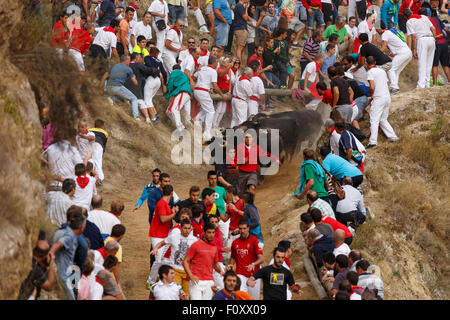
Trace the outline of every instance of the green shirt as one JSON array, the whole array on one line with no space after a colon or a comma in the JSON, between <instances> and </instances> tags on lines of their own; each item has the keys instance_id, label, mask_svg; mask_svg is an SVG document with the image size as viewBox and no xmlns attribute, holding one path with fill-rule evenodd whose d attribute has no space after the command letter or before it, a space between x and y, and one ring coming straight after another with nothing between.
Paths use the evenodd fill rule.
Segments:
<instances>
[{"instance_id":1,"label":"green shirt","mask_svg":"<svg viewBox=\"0 0 450 320\"><path fill-rule=\"evenodd\" d=\"M337 34L339 37L339 42L340 44L344 42L344 37L349 34L348 33L345 27L342 27L338 32L336 29L336 25L329 25L325 30L323 34L323 37L328 39L331 34Z\"/></svg>"},{"instance_id":2,"label":"green shirt","mask_svg":"<svg viewBox=\"0 0 450 320\"><path fill-rule=\"evenodd\" d=\"M215 202L216 206L220 213L224 215L226 212L225 206L226 192L225 188L224 188L220 186L216 186L216 188L207 187L214 190L215 192L214 197L215 195Z\"/></svg>"},{"instance_id":3,"label":"green shirt","mask_svg":"<svg viewBox=\"0 0 450 320\"><path fill-rule=\"evenodd\" d=\"M289 56L289 46L287 41L285 40L274 40L274 49L279 48L280 48L279 59L281 62L286 63L290 61Z\"/></svg>"},{"instance_id":4,"label":"green shirt","mask_svg":"<svg viewBox=\"0 0 450 320\"><path fill-rule=\"evenodd\" d=\"M314 180L314 184L312 188L311 189L317 192L319 197L326 197L328 196L328 192L326 190L324 186L324 181L320 182L317 177L312 166L310 165L304 165L304 170L306 184L308 180L312 179Z\"/></svg>"}]
</instances>

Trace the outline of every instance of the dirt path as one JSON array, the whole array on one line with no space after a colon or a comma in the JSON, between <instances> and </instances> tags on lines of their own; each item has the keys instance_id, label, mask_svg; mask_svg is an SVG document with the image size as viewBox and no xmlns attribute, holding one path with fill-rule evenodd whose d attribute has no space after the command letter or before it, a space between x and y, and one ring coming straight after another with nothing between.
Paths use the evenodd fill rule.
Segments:
<instances>
[{"instance_id":1,"label":"dirt path","mask_svg":"<svg viewBox=\"0 0 450 320\"><path fill-rule=\"evenodd\" d=\"M112 185L105 183L102 192L104 200L104 209L108 209L112 200L117 199L124 201L125 209L121 217L121 221L127 228L125 236L121 243L123 247L123 262L121 266L121 284L127 299L139 300L148 298L148 291L145 286L149 271L149 258L148 254L150 244L148 234L148 211L146 202L138 211L133 213L132 208L140 195L145 184L149 182L147 177L143 175L138 177L132 177L124 179L121 185ZM272 250L282 238L282 236L271 236L271 230L272 226L269 220L281 199L287 194L295 181L298 169L295 162L282 167L277 175L266 177L262 184L257 189L255 202L258 207L262 222L262 228L265 240L264 255L266 266L272 257ZM183 199L187 198L189 188L193 185L198 185L202 188L207 185L206 174L210 167L204 166L185 176L172 176L172 182L178 195ZM317 298L311 286L306 286L302 297L294 295L293 299L313 299ZM295 280L304 284L309 281L305 272L294 272ZM302 256L291 256L292 263L299 262Z\"/></svg>"}]
</instances>

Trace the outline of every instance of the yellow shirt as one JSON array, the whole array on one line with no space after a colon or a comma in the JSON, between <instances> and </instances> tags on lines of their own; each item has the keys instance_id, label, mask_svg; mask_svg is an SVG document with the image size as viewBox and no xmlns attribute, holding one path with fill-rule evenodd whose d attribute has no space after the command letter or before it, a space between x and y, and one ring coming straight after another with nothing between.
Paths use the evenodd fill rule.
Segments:
<instances>
[{"instance_id":1,"label":"yellow shirt","mask_svg":"<svg viewBox=\"0 0 450 320\"><path fill-rule=\"evenodd\" d=\"M136 52L138 53L142 53L144 57L148 56L149 54L148 50L146 48L140 49L142 48L138 45L135 45L135 46L131 52L132 53Z\"/></svg>"},{"instance_id":2,"label":"yellow shirt","mask_svg":"<svg viewBox=\"0 0 450 320\"><path fill-rule=\"evenodd\" d=\"M119 263L123 262L122 261L122 248L120 244L119 243L119 248L116 254L117 255L115 255L118 260ZM115 240L112 237L108 236L104 241L105 246L106 244L109 240Z\"/></svg>"}]
</instances>

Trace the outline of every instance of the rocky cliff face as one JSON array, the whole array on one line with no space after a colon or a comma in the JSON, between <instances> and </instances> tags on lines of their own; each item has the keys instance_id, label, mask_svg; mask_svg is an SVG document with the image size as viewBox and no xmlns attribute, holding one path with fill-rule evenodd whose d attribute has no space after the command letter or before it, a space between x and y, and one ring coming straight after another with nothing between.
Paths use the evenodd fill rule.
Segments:
<instances>
[{"instance_id":1,"label":"rocky cliff face","mask_svg":"<svg viewBox=\"0 0 450 320\"><path fill-rule=\"evenodd\" d=\"M39 180L41 176L41 162L40 158L41 138L41 129L35 97L26 76L19 71L10 61L8 56L9 40L9 32L1 32L0 37L0 57L2 64L0 71L0 234L0 276L2 280L0 286L0 299L16 299L21 282L25 279L31 265L31 249L35 241L40 219L43 215L43 185ZM8 1L2 3L2 9L0 13L0 25L3 30L12 30L21 19L23 1Z\"/></svg>"}]
</instances>

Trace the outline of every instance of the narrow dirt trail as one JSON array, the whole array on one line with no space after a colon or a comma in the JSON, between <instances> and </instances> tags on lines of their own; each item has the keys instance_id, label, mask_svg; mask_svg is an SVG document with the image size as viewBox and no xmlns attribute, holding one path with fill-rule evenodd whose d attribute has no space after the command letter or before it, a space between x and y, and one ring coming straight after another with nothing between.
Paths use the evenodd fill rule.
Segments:
<instances>
[{"instance_id":1,"label":"narrow dirt trail","mask_svg":"<svg viewBox=\"0 0 450 320\"><path fill-rule=\"evenodd\" d=\"M122 200L125 204L125 209L121 216L121 223L127 227L124 239L120 242L123 248L123 261L121 267L121 284L127 299L138 300L147 300L149 291L145 287L149 271L149 254L150 243L148 235L148 211L146 202L137 212L132 212L135 203L141 193L143 188L149 181L151 175L142 174L142 175L125 178L120 185L105 184L101 192L104 199L104 209L108 210L112 199ZM281 167L277 175L266 177L262 183L257 189L255 201L261 217L263 234L265 239L264 256L264 265L267 265L272 257L272 250L283 237L276 234L272 236L271 232L272 226L269 220L280 201L291 189L297 178L298 164L294 161ZM212 166L204 166L192 170L184 175L179 173L184 169L180 166L176 173L171 174L171 180L177 193L181 199L187 198L189 188L193 185L198 185L201 189L207 185L206 174ZM318 299L311 286L306 286L301 297L294 294L293 299ZM305 272L298 272L293 274L297 282L306 283L310 281ZM291 262L300 261L301 256L291 256Z\"/></svg>"}]
</instances>

